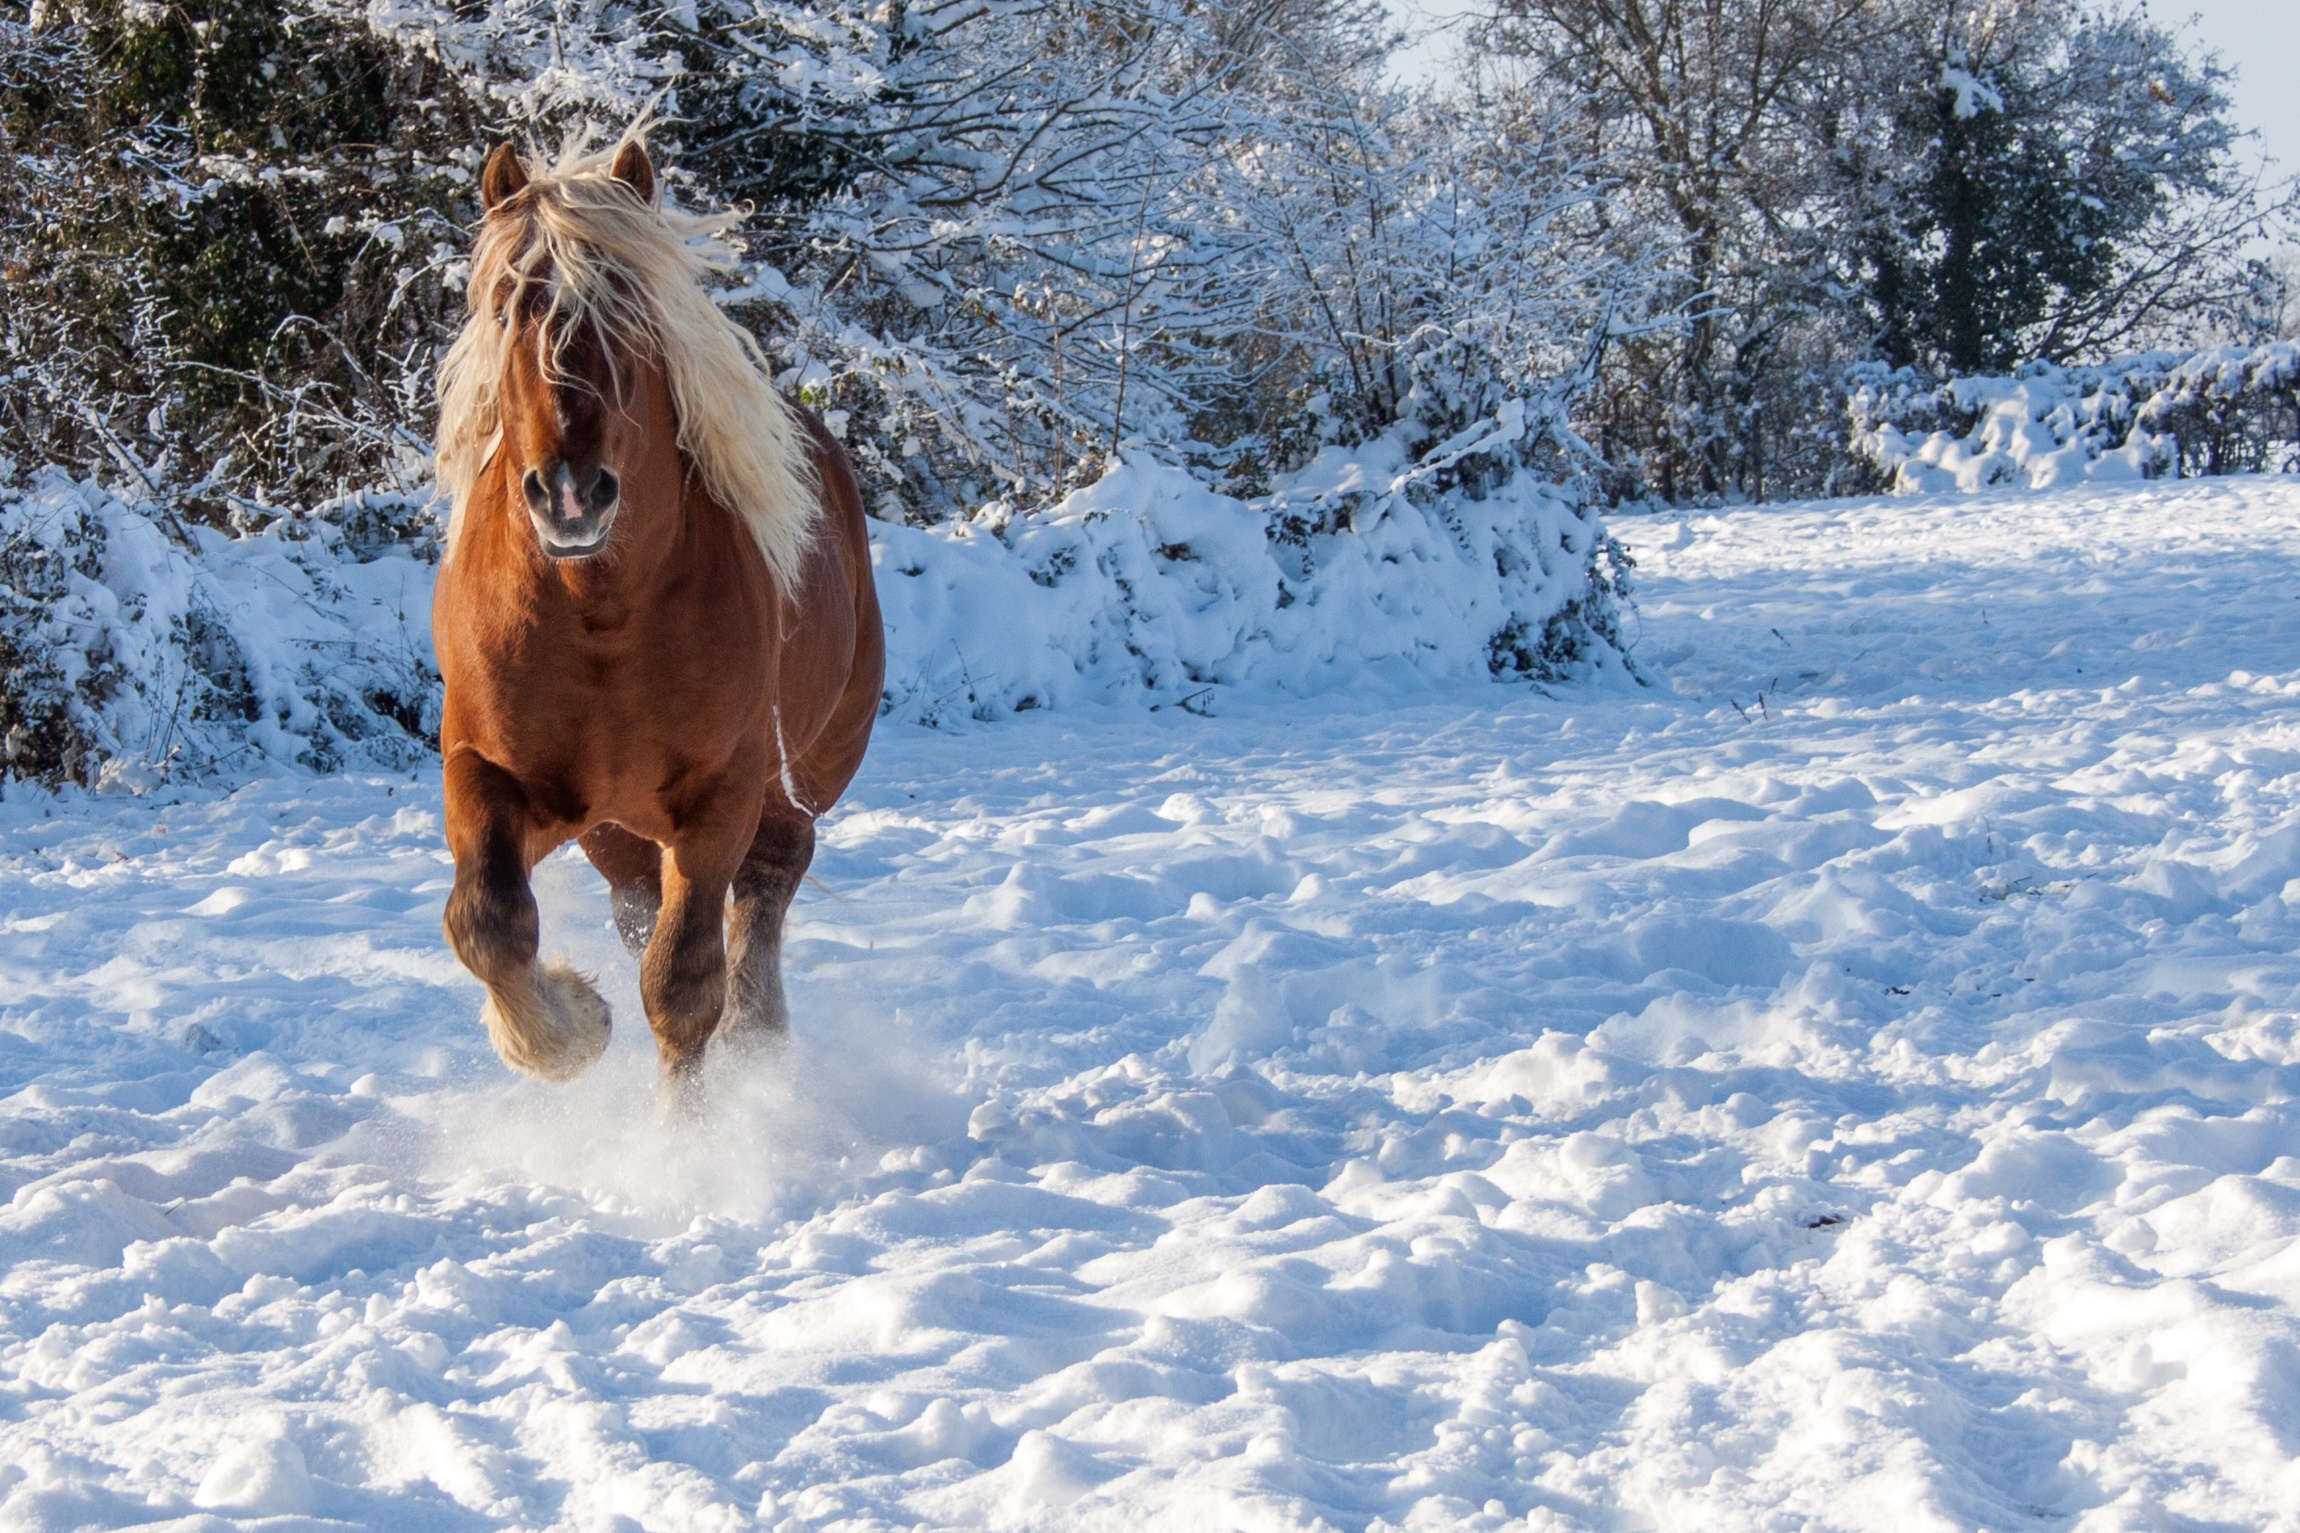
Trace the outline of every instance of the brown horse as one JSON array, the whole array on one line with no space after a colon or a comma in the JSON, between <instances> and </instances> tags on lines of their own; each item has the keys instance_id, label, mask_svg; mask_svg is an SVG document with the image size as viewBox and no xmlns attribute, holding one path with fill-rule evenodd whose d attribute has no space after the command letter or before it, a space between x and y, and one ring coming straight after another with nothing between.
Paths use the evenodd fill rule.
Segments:
<instances>
[{"instance_id":1,"label":"brown horse","mask_svg":"<svg viewBox=\"0 0 2300 1533\"><path fill-rule=\"evenodd\" d=\"M714 306L699 281L729 255L717 237L731 224L662 208L647 150L634 133L609 154L571 154L532 172L507 143L486 162L466 324L442 367L440 464L454 506L432 621L445 695L441 729L446 829L457 872L443 922L452 949L489 991L483 1017L500 1058L531 1076L567 1080L595 1061L608 1040L609 1010L589 981L562 962L540 967L532 866L573 838L608 881L617 930L636 957L668 1102L692 1101L703 1047L725 1021L730 1041L764 1041L787 1027L779 954L785 912L814 852L814 821L844 790L861 763L880 699L883 639L859 494L846 456L818 420L780 397L753 341Z\"/></svg>"}]
</instances>

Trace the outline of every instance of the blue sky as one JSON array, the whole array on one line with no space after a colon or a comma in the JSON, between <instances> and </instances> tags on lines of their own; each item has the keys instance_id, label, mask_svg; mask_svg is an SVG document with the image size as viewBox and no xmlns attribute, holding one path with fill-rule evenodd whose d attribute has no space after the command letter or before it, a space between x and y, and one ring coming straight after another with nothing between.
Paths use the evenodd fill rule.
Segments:
<instances>
[{"instance_id":1,"label":"blue sky","mask_svg":"<svg viewBox=\"0 0 2300 1533\"><path fill-rule=\"evenodd\" d=\"M2300 0L2194 0L2186 7L2175 4L2153 8L2159 17L2174 21L2192 12L2202 40L2238 73L2233 92L2239 121L2261 133L2261 149L2278 161L2283 175L2300 174Z\"/></svg>"}]
</instances>

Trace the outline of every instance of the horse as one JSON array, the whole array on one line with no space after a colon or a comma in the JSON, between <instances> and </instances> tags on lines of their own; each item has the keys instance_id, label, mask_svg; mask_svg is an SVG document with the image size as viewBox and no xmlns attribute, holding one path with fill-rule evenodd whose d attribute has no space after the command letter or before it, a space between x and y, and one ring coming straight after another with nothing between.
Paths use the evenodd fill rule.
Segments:
<instances>
[{"instance_id":1,"label":"horse","mask_svg":"<svg viewBox=\"0 0 2300 1533\"><path fill-rule=\"evenodd\" d=\"M532 867L572 839L608 882L614 927L637 961L665 1110L698 1109L705 1044L764 1045L789 1028L780 959L786 912L815 851L815 820L844 793L862 762L879 706L885 651L860 494L849 458L819 418L778 392L756 341L713 303L702 283L731 264L734 215L700 216L665 207L640 125L608 150L567 149L546 169L504 142L484 162L464 324L440 367L439 475L452 509L433 605L433 640L445 691L441 721L445 834L456 870L442 925L455 956L487 989L482 1017L496 1054L515 1071L553 1082L574 1078L605 1050L612 1017L591 980L564 962L541 963Z\"/></svg>"}]
</instances>

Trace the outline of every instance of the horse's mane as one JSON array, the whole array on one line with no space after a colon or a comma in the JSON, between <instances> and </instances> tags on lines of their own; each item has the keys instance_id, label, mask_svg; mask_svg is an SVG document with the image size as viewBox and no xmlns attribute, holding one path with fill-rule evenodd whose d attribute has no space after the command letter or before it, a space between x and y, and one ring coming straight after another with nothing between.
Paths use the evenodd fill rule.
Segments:
<instances>
[{"instance_id":1,"label":"horse's mane","mask_svg":"<svg viewBox=\"0 0 2300 1533\"><path fill-rule=\"evenodd\" d=\"M735 254L724 238L741 215L700 216L644 203L609 171L620 144L590 152L578 141L485 217L472 254L466 322L441 365L438 474L451 499L449 551L472 486L501 439L498 390L512 330L501 321L539 284L559 343L593 325L612 353L617 342L650 346L664 364L678 421L677 444L707 493L746 523L778 585L793 587L819 519L818 500L798 421L771 382L771 371L752 337L717 308L700 283L733 265ZM541 358L547 378L560 374L554 347ZM640 123L621 142L641 141Z\"/></svg>"}]
</instances>

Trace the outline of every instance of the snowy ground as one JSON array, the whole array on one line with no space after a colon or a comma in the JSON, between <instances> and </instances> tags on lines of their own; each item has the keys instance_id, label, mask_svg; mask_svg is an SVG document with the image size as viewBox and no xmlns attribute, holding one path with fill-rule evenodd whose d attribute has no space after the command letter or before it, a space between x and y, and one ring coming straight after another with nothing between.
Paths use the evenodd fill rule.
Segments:
<instances>
[{"instance_id":1,"label":"snowy ground","mask_svg":"<svg viewBox=\"0 0 2300 1533\"><path fill-rule=\"evenodd\" d=\"M648 1119L650 1050L597 883L579 863L542 870L554 944L603 971L621 1023L601 1069L559 1091L512 1082L482 1049L475 991L443 949L436 779L281 780L175 801L14 796L0 811L0 1456L0 1527L753 1528L2255 1528L2300 1524L2300 485L2226 483L1987 499L1866 502L1633 524L1653 690L1544 697L1520 687L1216 703L1217 715L1042 713L952 734L891 727L827 831L792 947L798 1040L767 1080L722 1083L715 1126L681 1137Z\"/></svg>"}]
</instances>

